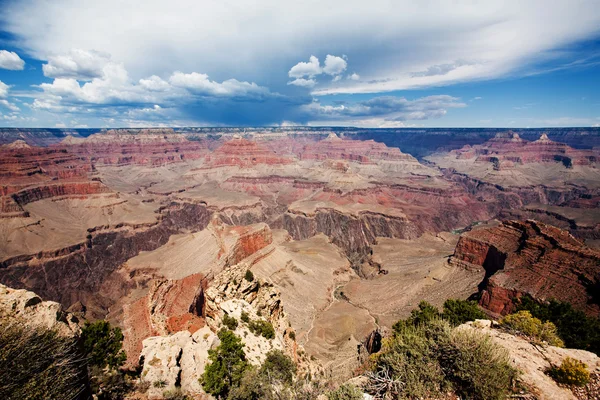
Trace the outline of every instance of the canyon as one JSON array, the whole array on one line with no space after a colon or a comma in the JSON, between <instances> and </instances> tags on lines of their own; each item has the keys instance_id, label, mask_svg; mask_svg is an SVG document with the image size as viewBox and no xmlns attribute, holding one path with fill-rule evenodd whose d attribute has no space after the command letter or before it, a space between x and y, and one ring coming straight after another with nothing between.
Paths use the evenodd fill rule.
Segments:
<instances>
[{"instance_id":1,"label":"canyon","mask_svg":"<svg viewBox=\"0 0 600 400\"><path fill-rule=\"evenodd\" d=\"M421 147L435 135L449 139L410 154L360 130L333 129L155 128L96 131L1 131L0 138L15 139L0 147L0 283L12 288L30 290L89 320L105 318L124 329L128 368L152 358L168 357L168 344L187 352L182 362L207 349L225 314L241 318L241 311L273 324L276 339L270 343L256 336L251 342L256 360L268 345L283 350L306 371L318 372L336 380L348 379L373 349L373 338L407 315L423 299L439 307L447 299L477 296L482 307L493 316L512 312L516 298L527 295L539 300L560 299L591 315L599 315L600 259L600 177L598 148L592 148L600 134L594 129L587 149L576 131L544 133L483 131L454 136L434 131L424 134ZM169 372L143 362L146 373L158 377ZM368 133L386 138L389 131ZM568 137L569 144L556 141Z\"/></svg>"}]
</instances>

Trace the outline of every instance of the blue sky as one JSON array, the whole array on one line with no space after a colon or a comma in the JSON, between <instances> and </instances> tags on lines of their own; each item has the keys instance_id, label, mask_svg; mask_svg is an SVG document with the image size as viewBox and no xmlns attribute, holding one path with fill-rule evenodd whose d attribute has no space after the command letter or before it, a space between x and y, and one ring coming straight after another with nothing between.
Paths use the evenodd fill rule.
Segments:
<instances>
[{"instance_id":1,"label":"blue sky","mask_svg":"<svg viewBox=\"0 0 600 400\"><path fill-rule=\"evenodd\" d=\"M600 126L600 8L596 0L455 1L425 0L419 2L399 0L341 1L221 0L123 1L61 0L0 0L0 126L37 127L203 126L254 125L348 125L366 127L519 127Z\"/></svg>"}]
</instances>

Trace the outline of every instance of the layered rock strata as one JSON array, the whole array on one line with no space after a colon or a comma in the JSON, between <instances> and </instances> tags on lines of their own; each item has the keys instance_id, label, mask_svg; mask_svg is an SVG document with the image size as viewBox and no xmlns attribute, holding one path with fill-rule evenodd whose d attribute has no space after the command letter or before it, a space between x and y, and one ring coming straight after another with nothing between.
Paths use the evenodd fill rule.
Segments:
<instances>
[{"instance_id":1,"label":"layered rock strata","mask_svg":"<svg viewBox=\"0 0 600 400\"><path fill-rule=\"evenodd\" d=\"M505 315L515 310L515 300L522 295L528 295L540 301L554 299L571 303L574 307L592 315L600 315L600 302L598 296L598 286L600 282L600 252L586 247L566 231L532 220L522 221L505 221L496 227L475 229L462 235L449 262L470 269L485 270L486 277L480 286L480 305L496 315Z\"/></svg>"}]
</instances>

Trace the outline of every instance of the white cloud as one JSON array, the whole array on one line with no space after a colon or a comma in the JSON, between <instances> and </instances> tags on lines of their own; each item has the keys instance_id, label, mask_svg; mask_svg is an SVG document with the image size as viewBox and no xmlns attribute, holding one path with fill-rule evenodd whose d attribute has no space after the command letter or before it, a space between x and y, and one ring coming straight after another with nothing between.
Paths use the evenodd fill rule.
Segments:
<instances>
[{"instance_id":1,"label":"white cloud","mask_svg":"<svg viewBox=\"0 0 600 400\"><path fill-rule=\"evenodd\" d=\"M113 64L109 55L94 51L89 51L78 49L71 49L68 54L60 55L52 55L48 57L48 63L42 65L43 72L46 77L57 78L71 78L79 80L90 80L94 78L102 77L104 68Z\"/></svg>"},{"instance_id":2,"label":"white cloud","mask_svg":"<svg viewBox=\"0 0 600 400\"><path fill-rule=\"evenodd\" d=\"M356 73L354 73L352 74L347 76L347 79L357 81L360 79L360 75Z\"/></svg>"},{"instance_id":3,"label":"white cloud","mask_svg":"<svg viewBox=\"0 0 600 400\"><path fill-rule=\"evenodd\" d=\"M150 91L167 91L170 87L169 83L165 81L161 78L155 75L153 75L148 78L139 80L139 84L146 89Z\"/></svg>"},{"instance_id":4,"label":"white cloud","mask_svg":"<svg viewBox=\"0 0 600 400\"><path fill-rule=\"evenodd\" d=\"M326 57L323 69L323 72L327 74L332 76L341 74L345 71L347 67L347 63L344 58L331 55L328 54Z\"/></svg>"},{"instance_id":5,"label":"white cloud","mask_svg":"<svg viewBox=\"0 0 600 400\"><path fill-rule=\"evenodd\" d=\"M288 85L292 85L304 87L314 87L316 84L316 80L312 79L298 78L292 81L288 82Z\"/></svg>"},{"instance_id":6,"label":"white cloud","mask_svg":"<svg viewBox=\"0 0 600 400\"><path fill-rule=\"evenodd\" d=\"M24 68L25 62L21 59L17 53L5 50L0 50L0 69L17 70L23 70Z\"/></svg>"},{"instance_id":7,"label":"white cloud","mask_svg":"<svg viewBox=\"0 0 600 400\"><path fill-rule=\"evenodd\" d=\"M323 71L320 65L319 59L314 56L310 56L309 62L300 62L295 65L289 70L288 75L291 78L298 78L309 77L311 78L322 73Z\"/></svg>"},{"instance_id":8,"label":"white cloud","mask_svg":"<svg viewBox=\"0 0 600 400\"><path fill-rule=\"evenodd\" d=\"M338 121L342 120L350 124L356 125L358 120L366 123L360 126L385 126L389 127L404 126L404 121L424 120L443 117L449 109L467 107L458 98L446 95L436 95L411 100L401 97L386 96L376 97L362 102L336 105L322 105L317 101L303 107L305 112L309 114L314 121Z\"/></svg>"},{"instance_id":9,"label":"white cloud","mask_svg":"<svg viewBox=\"0 0 600 400\"><path fill-rule=\"evenodd\" d=\"M235 79L229 79L219 83L208 79L208 75L194 72L187 74L177 71L168 79L172 86L188 89L195 94L209 96L238 97L270 95L270 91L266 88L260 86L253 82L241 82Z\"/></svg>"},{"instance_id":10,"label":"white cloud","mask_svg":"<svg viewBox=\"0 0 600 400\"><path fill-rule=\"evenodd\" d=\"M288 85L292 85L304 87L314 87L317 83L315 77L324 73L333 76L332 82L338 82L341 78L340 74L346 70L347 66L347 62L344 58L327 54L323 68L321 67L319 59L314 56L309 57L309 62L300 62L293 66L288 72L288 76L295 79L287 83Z\"/></svg>"},{"instance_id":11,"label":"white cloud","mask_svg":"<svg viewBox=\"0 0 600 400\"><path fill-rule=\"evenodd\" d=\"M14 112L16 112L20 111L19 107L12 103L4 99L0 99L0 105L1 105L5 107Z\"/></svg>"},{"instance_id":12,"label":"white cloud","mask_svg":"<svg viewBox=\"0 0 600 400\"><path fill-rule=\"evenodd\" d=\"M418 2L406 0L386 1L331 0L326 8L316 0L293 2L262 0L232 6L227 2L200 2L193 0L173 0L168 8L159 0L134 1L105 0L100 4L91 0L21 0L3 4L1 16L3 28L18 38L18 44L40 59L46 59L53 54L63 54L73 47L104 52L123 62L135 80L155 74L165 76L176 70L201 71L220 81L230 76L247 81L272 82L279 76L283 87L289 78L281 73L281 65L294 65L302 54L347 54L353 66L364 78L360 81L345 80L320 89L320 93L341 93L376 92L447 85L452 83L494 78L528 72L521 70L526 66L564 56L568 44L592 38L597 34L600 23L597 0L578 0L575 6L571 1L530 0L495 2L450 2L443 0L430 0L425 8ZM344 9L344 18L339 18L339 9ZM419 71L431 74L417 77Z\"/></svg>"},{"instance_id":13,"label":"white cloud","mask_svg":"<svg viewBox=\"0 0 600 400\"><path fill-rule=\"evenodd\" d=\"M9 86L4 83L1 80L0 83L0 98L4 98L8 96Z\"/></svg>"}]
</instances>

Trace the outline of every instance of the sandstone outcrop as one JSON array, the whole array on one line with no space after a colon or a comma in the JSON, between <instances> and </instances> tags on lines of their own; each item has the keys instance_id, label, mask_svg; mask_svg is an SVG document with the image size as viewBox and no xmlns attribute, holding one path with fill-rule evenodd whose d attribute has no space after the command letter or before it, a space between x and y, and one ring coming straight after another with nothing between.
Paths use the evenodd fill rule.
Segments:
<instances>
[{"instance_id":1,"label":"sandstone outcrop","mask_svg":"<svg viewBox=\"0 0 600 400\"><path fill-rule=\"evenodd\" d=\"M185 393L197 395L205 393L198 380L203 373L208 360L208 350L219 345L219 340L216 336L207 326L192 334L186 330L167 336L150 337L144 340L142 352L140 358L140 364L142 370L140 379L149 383L150 387L148 393L149 399L162 399L164 391L172 390L179 386ZM161 382L161 385L154 385L155 382Z\"/></svg>"},{"instance_id":2,"label":"sandstone outcrop","mask_svg":"<svg viewBox=\"0 0 600 400\"><path fill-rule=\"evenodd\" d=\"M252 320L265 319L274 326L275 338L270 340L254 335L254 339L248 340L250 344L247 348L250 360L257 364L263 361L267 351L272 348L283 349L298 365L299 370L305 372L314 372L320 370L320 366L310 361L295 339L290 338L291 327L282 304L280 292L270 283L257 278L250 280L246 279L246 272L252 266L245 261L226 269L221 273L217 275L205 292L205 315L207 324L214 330L220 329L222 323L222 319L225 314L235 317L240 320L242 311L247 312ZM243 336L248 337L249 331L246 325L241 323L238 329Z\"/></svg>"},{"instance_id":3,"label":"sandstone outcrop","mask_svg":"<svg viewBox=\"0 0 600 400\"><path fill-rule=\"evenodd\" d=\"M147 294L136 301L123 306L124 347L128 358L128 366L134 366L143 347L142 342L147 338L153 336L164 336L183 331L193 334L205 325L203 317L204 297L204 288L206 282L201 274L194 274L179 280L165 279L158 278L150 282Z\"/></svg>"},{"instance_id":4,"label":"sandstone outcrop","mask_svg":"<svg viewBox=\"0 0 600 400\"><path fill-rule=\"evenodd\" d=\"M556 299L570 303L576 308L596 316L600 314L600 306L597 289L600 282L600 252L586 247L566 231L532 220L522 221L506 221L495 227L475 229L462 235L449 262L469 269L485 270L485 278L480 287L480 305L496 315L505 315L515 310L514 299L526 294L538 300Z\"/></svg>"},{"instance_id":5,"label":"sandstone outcrop","mask_svg":"<svg viewBox=\"0 0 600 400\"><path fill-rule=\"evenodd\" d=\"M60 304L52 301L43 301L39 296L32 292L22 289L13 289L4 285L0 284L0 319L9 320L17 319L26 326L32 328L40 327L55 330L61 335L68 336L80 335L79 320L73 315L64 310Z\"/></svg>"}]
</instances>

